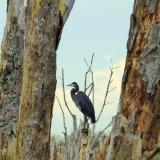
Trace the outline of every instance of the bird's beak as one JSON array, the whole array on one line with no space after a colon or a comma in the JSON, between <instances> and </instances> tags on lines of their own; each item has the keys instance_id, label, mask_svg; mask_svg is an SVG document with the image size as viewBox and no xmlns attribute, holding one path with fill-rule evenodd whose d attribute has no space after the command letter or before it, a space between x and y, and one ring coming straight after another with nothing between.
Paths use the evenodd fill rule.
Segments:
<instances>
[{"instance_id":1,"label":"bird's beak","mask_svg":"<svg viewBox=\"0 0 160 160\"><path fill-rule=\"evenodd\" d=\"M72 84L68 84L70 85L66 85L68 86L72 86Z\"/></svg>"}]
</instances>

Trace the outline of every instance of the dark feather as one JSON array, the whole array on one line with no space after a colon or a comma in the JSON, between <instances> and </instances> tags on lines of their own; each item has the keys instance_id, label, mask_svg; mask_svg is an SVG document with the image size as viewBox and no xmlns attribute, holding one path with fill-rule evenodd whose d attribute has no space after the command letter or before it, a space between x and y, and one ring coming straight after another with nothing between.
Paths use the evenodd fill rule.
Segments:
<instances>
[{"instance_id":1,"label":"dark feather","mask_svg":"<svg viewBox=\"0 0 160 160\"><path fill-rule=\"evenodd\" d=\"M73 87L70 93L73 101L74 101L76 105L79 109L85 116L85 117L89 117L91 119L91 123L96 123L95 114L94 108L92 103L88 96L83 92L81 91L79 91L79 87L77 83L75 82L72 83L68 86L72 86Z\"/></svg>"},{"instance_id":2,"label":"dark feather","mask_svg":"<svg viewBox=\"0 0 160 160\"><path fill-rule=\"evenodd\" d=\"M79 109L80 107L81 112L85 115L90 118L92 123L95 123L95 113L93 105L90 99L89 98L84 92L80 91L76 94L75 95L76 102L75 102L78 107Z\"/></svg>"}]
</instances>

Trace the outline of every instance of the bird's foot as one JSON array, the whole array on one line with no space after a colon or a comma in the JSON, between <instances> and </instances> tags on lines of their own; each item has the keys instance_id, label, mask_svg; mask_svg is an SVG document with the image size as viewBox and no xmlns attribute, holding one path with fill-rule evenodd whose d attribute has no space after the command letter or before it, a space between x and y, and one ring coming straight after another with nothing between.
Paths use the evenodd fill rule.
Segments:
<instances>
[{"instance_id":1,"label":"bird's foot","mask_svg":"<svg viewBox=\"0 0 160 160\"><path fill-rule=\"evenodd\" d=\"M84 128L82 130L82 134L88 135L88 130Z\"/></svg>"}]
</instances>

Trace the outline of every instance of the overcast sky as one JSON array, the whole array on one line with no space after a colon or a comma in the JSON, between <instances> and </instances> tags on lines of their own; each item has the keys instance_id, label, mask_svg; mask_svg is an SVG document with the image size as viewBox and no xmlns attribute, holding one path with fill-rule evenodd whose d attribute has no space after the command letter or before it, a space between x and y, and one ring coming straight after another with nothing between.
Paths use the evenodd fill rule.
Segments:
<instances>
[{"instance_id":1,"label":"overcast sky","mask_svg":"<svg viewBox=\"0 0 160 160\"><path fill-rule=\"evenodd\" d=\"M109 74L106 68L108 62L112 60L114 64L120 66L114 74L114 80L113 87L117 88L110 96L108 100L109 104L105 109L101 119L97 125L97 129L100 129L108 123L113 115L116 113L117 109L120 91L121 77L122 77L126 54L126 46L128 35L130 19L130 15L132 11L133 5L133 0L125 0L121 1L113 0L77 0L72 11L70 16L64 28L60 44L57 53L57 77L61 76L61 72L62 66L65 70L65 80L66 84L70 83L73 81L79 82L81 90L83 90L84 74L87 68L83 60L84 56L89 61L93 52L95 53L95 57L93 65L95 83L96 87L95 99L96 101L95 107L96 115L98 115L101 105L102 105L107 81ZM60 110L56 102L55 104L53 115L52 134L54 133L58 134L63 132L63 125ZM0 0L0 41L1 41L5 24L6 16L6 0ZM70 88L66 87L67 91L67 99L72 110L78 117L78 119L82 116L72 102L69 94ZM59 97L63 106L62 96L61 81L58 77L57 92L56 93ZM72 123L71 119L68 114L66 109L64 109L66 116L68 129L72 129Z\"/></svg>"}]
</instances>

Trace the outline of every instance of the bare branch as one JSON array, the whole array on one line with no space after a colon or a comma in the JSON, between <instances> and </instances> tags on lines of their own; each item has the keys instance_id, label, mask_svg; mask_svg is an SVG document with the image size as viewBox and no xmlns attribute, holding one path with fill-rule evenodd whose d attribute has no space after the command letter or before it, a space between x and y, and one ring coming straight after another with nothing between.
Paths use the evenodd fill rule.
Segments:
<instances>
[{"instance_id":1,"label":"bare branch","mask_svg":"<svg viewBox=\"0 0 160 160\"><path fill-rule=\"evenodd\" d=\"M90 154L92 150L94 145L99 137L112 125L113 119L103 130L99 131L99 132L93 140L90 147Z\"/></svg>"},{"instance_id":2,"label":"bare branch","mask_svg":"<svg viewBox=\"0 0 160 160\"><path fill-rule=\"evenodd\" d=\"M93 107L94 105L94 93L95 95L94 90L94 82L93 71L91 69L90 73L91 71L92 79L92 84L93 84L91 89L92 93L92 97Z\"/></svg>"},{"instance_id":3,"label":"bare branch","mask_svg":"<svg viewBox=\"0 0 160 160\"><path fill-rule=\"evenodd\" d=\"M120 68L120 64L119 66L112 67L113 70L116 69Z\"/></svg>"},{"instance_id":4,"label":"bare branch","mask_svg":"<svg viewBox=\"0 0 160 160\"><path fill-rule=\"evenodd\" d=\"M90 65L88 64L85 58L84 59L85 62L88 68L88 69L85 74L85 81L84 90L85 94L88 88L87 86L86 88L87 82L87 78L89 71L91 73L92 79L92 83L91 81L92 87L88 95L90 95L92 91L92 102L94 107L94 81L93 72L91 68L92 68L93 61L94 55L94 54L93 52L91 60Z\"/></svg>"},{"instance_id":5,"label":"bare branch","mask_svg":"<svg viewBox=\"0 0 160 160\"><path fill-rule=\"evenodd\" d=\"M110 82L110 85L113 81L112 79Z\"/></svg>"},{"instance_id":6,"label":"bare branch","mask_svg":"<svg viewBox=\"0 0 160 160\"><path fill-rule=\"evenodd\" d=\"M93 63L94 53L92 55L91 61L89 66L85 58L84 59L85 62L88 67L88 73L90 71Z\"/></svg>"},{"instance_id":7,"label":"bare branch","mask_svg":"<svg viewBox=\"0 0 160 160\"><path fill-rule=\"evenodd\" d=\"M65 144L67 141L67 129L65 119L65 115L61 104L58 97L55 95L55 99L56 98L62 113L63 118L64 132L65 140Z\"/></svg>"},{"instance_id":8,"label":"bare branch","mask_svg":"<svg viewBox=\"0 0 160 160\"><path fill-rule=\"evenodd\" d=\"M88 64L85 58L84 59L85 62L88 68L88 69L85 74L85 81L84 92L86 92L87 79L87 75L91 70L91 69L93 62L94 54L93 52L91 60L90 65Z\"/></svg>"},{"instance_id":9,"label":"bare branch","mask_svg":"<svg viewBox=\"0 0 160 160\"><path fill-rule=\"evenodd\" d=\"M94 87L93 82L90 90L88 94L89 97L91 93L92 92ZM93 100L93 97L92 98Z\"/></svg>"},{"instance_id":10,"label":"bare branch","mask_svg":"<svg viewBox=\"0 0 160 160\"><path fill-rule=\"evenodd\" d=\"M110 68L110 74L109 81L108 82L106 91L103 104L101 110L99 114L96 122L98 122L101 116L103 111L106 104L106 100L109 92L110 85L112 82L113 70L114 69Z\"/></svg>"},{"instance_id":11,"label":"bare branch","mask_svg":"<svg viewBox=\"0 0 160 160\"><path fill-rule=\"evenodd\" d=\"M62 82L63 92L63 96L65 104L65 105L67 108L69 112L72 117L74 116L69 107L66 100L65 90L64 77L64 69L62 69Z\"/></svg>"},{"instance_id":12,"label":"bare branch","mask_svg":"<svg viewBox=\"0 0 160 160\"><path fill-rule=\"evenodd\" d=\"M117 88L115 87L111 89L107 92L111 92L115 90Z\"/></svg>"},{"instance_id":13,"label":"bare branch","mask_svg":"<svg viewBox=\"0 0 160 160\"><path fill-rule=\"evenodd\" d=\"M66 107L73 119L73 124L74 134L77 130L77 121L76 117L71 111L67 103L66 99L65 90L64 77L64 70L62 67L62 80L63 94L64 102Z\"/></svg>"},{"instance_id":14,"label":"bare branch","mask_svg":"<svg viewBox=\"0 0 160 160\"><path fill-rule=\"evenodd\" d=\"M91 87L93 86L93 83L91 83L86 89L86 91Z\"/></svg>"},{"instance_id":15,"label":"bare branch","mask_svg":"<svg viewBox=\"0 0 160 160\"><path fill-rule=\"evenodd\" d=\"M113 121L113 117L112 120L101 132L102 135L110 126L112 126Z\"/></svg>"}]
</instances>

